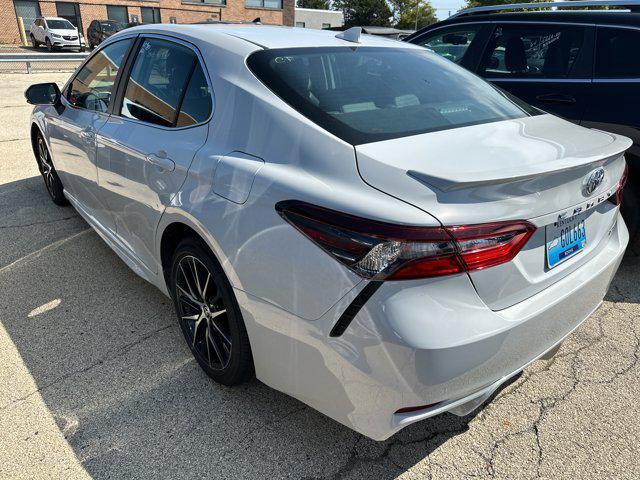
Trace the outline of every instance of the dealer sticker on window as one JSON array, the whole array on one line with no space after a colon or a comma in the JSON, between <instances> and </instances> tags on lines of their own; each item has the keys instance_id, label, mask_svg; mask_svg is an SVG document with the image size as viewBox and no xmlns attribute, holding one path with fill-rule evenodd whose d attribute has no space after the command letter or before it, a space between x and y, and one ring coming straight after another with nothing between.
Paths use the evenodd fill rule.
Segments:
<instances>
[{"instance_id":1,"label":"dealer sticker on window","mask_svg":"<svg viewBox=\"0 0 640 480\"><path fill-rule=\"evenodd\" d=\"M550 269L580 252L587 245L587 236L585 222L587 215L585 212L565 219L561 219L554 223L546 226L546 236L547 264Z\"/></svg>"}]
</instances>

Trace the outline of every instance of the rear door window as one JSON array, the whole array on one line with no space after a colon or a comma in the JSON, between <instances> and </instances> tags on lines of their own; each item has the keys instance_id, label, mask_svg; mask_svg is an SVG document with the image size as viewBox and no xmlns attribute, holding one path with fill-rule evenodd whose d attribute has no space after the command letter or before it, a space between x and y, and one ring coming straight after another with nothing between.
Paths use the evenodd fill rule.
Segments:
<instances>
[{"instance_id":1,"label":"rear door window","mask_svg":"<svg viewBox=\"0 0 640 480\"><path fill-rule=\"evenodd\" d=\"M578 26L556 25L547 25L537 26L525 24L526 25L501 25L497 26L490 42L480 71L485 76L491 78L564 78L571 77L584 42L585 28Z\"/></svg>"},{"instance_id":2,"label":"rear door window","mask_svg":"<svg viewBox=\"0 0 640 480\"><path fill-rule=\"evenodd\" d=\"M468 51L470 46L481 28L481 25L468 25L464 26L458 26L439 30L426 34L412 43L423 46L456 63L460 64Z\"/></svg>"},{"instance_id":3,"label":"rear door window","mask_svg":"<svg viewBox=\"0 0 640 480\"><path fill-rule=\"evenodd\" d=\"M638 51L640 44L640 30L617 28L599 27L597 31L596 51L595 74L596 78L640 78L640 54Z\"/></svg>"},{"instance_id":4,"label":"rear door window","mask_svg":"<svg viewBox=\"0 0 640 480\"><path fill-rule=\"evenodd\" d=\"M200 64L198 63L190 79L180 110L176 124L179 127L188 126L201 123L207 120L211 113L212 108L211 91L206 79L205 74Z\"/></svg>"},{"instance_id":5,"label":"rear door window","mask_svg":"<svg viewBox=\"0 0 640 480\"><path fill-rule=\"evenodd\" d=\"M121 109L122 116L166 127L191 125L207 118L211 110L211 96L200 63L194 51L183 45L162 39L150 38L144 40L130 74ZM178 113L185 100L184 114L178 117Z\"/></svg>"}]
</instances>

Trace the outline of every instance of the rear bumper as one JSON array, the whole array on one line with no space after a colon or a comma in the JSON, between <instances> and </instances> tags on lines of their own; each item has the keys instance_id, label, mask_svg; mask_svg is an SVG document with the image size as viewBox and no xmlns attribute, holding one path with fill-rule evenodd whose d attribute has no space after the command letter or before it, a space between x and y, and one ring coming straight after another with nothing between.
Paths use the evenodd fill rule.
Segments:
<instances>
[{"instance_id":1,"label":"rear bumper","mask_svg":"<svg viewBox=\"0 0 640 480\"><path fill-rule=\"evenodd\" d=\"M615 223L601 252L590 261L568 276L530 298L504 310L492 311L480 300L466 275L407 282L387 282L375 293L341 337L329 337L330 328L358 292L351 292L318 321L305 321L271 305L238 291L253 351L257 376L265 383L296 397L336 420L374 439L385 439L407 425L446 411L463 414L476 407L503 383L533 361L551 350L584 321L600 304L619 265L628 241L628 234L622 219ZM402 414L393 413L402 407L438 404L428 409Z\"/></svg>"}]
</instances>

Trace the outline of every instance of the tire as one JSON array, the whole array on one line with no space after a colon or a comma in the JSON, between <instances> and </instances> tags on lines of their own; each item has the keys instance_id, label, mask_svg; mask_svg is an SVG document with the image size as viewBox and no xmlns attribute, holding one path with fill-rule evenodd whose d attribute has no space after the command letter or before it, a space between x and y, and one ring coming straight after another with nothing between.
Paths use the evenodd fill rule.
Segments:
<instances>
[{"instance_id":1,"label":"tire","mask_svg":"<svg viewBox=\"0 0 640 480\"><path fill-rule=\"evenodd\" d=\"M32 45L33 48L38 48L40 44L37 41L33 35L34 34L30 34L30 38Z\"/></svg>"},{"instance_id":2,"label":"tire","mask_svg":"<svg viewBox=\"0 0 640 480\"><path fill-rule=\"evenodd\" d=\"M630 176L624 189L621 212L629 231L630 240L627 251L634 255L640 255L640 182L637 177Z\"/></svg>"},{"instance_id":3,"label":"tire","mask_svg":"<svg viewBox=\"0 0 640 480\"><path fill-rule=\"evenodd\" d=\"M47 49L49 52L53 52L53 46L49 38L46 38L45 40L45 44Z\"/></svg>"},{"instance_id":4,"label":"tire","mask_svg":"<svg viewBox=\"0 0 640 480\"><path fill-rule=\"evenodd\" d=\"M208 376L217 382L229 386L242 384L254 376L254 367L249 340L239 307L232 288L219 264L202 241L188 237L180 243L174 253L171 267L170 288L180 327L187 343L195 359Z\"/></svg>"},{"instance_id":5,"label":"tire","mask_svg":"<svg viewBox=\"0 0 640 480\"><path fill-rule=\"evenodd\" d=\"M42 135L38 132L36 139L36 158L40 172L43 177L44 182L48 192L52 200L56 205L65 206L69 204L63 192L63 185L56 171L46 144Z\"/></svg>"}]
</instances>

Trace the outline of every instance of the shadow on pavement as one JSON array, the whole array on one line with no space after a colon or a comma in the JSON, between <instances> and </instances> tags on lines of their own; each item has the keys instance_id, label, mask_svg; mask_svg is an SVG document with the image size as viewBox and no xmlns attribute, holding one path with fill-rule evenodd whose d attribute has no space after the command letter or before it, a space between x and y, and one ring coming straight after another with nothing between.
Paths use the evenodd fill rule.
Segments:
<instances>
[{"instance_id":1,"label":"shadow on pavement","mask_svg":"<svg viewBox=\"0 0 640 480\"><path fill-rule=\"evenodd\" d=\"M18 241L17 250L0 258L0 291L4 292L1 321L38 387L38 391L82 466L95 478L193 478L206 476L216 478L393 478L417 463L447 440L466 431L473 415L462 418L447 414L410 426L385 442L371 441L290 398L255 381L241 387L227 388L214 383L198 368L182 338L170 300L134 274L69 207L61 209L50 203L38 177L0 186L0 218L5 226L21 221L23 226L0 229L0 242ZM48 236L46 230L67 222L67 226ZM634 269L625 267L625 276Z\"/></svg>"}]
</instances>

